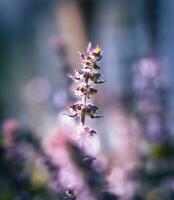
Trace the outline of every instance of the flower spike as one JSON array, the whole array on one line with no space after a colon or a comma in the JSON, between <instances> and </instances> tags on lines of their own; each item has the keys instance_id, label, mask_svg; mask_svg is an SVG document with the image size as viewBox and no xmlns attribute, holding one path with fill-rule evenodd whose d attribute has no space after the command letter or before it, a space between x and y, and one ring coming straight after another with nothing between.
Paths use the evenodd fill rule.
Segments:
<instances>
[{"instance_id":1,"label":"flower spike","mask_svg":"<svg viewBox=\"0 0 174 200\"><path fill-rule=\"evenodd\" d=\"M97 89L95 88L95 84L101 84L105 82L101 77L102 77L100 73L100 68L98 65L98 61L102 58L101 54L101 50L99 46L97 45L94 49L92 46L91 42L89 42L85 53L78 52L79 56L81 60L82 67L79 71L75 70L74 75L69 75L69 77L73 80L79 84L76 85L78 85L73 91L75 95L76 96L81 99L80 101L68 107L69 113L65 115L67 115L70 117L79 117L80 119L80 123L83 130L82 132L85 132L91 135L97 134L94 130L90 128L85 125L85 119L87 116L93 119L94 118L100 118L104 116L102 116L97 114L97 113L99 109L98 107L92 104L87 102L87 99L89 99L94 95L97 93Z\"/></svg>"},{"instance_id":2,"label":"flower spike","mask_svg":"<svg viewBox=\"0 0 174 200\"><path fill-rule=\"evenodd\" d=\"M65 115L70 116L68 117L79 118L80 120L80 125L77 129L77 135L79 138L79 133L82 138L89 136L93 136L97 134L97 132L91 128L87 126L86 127L85 121L86 117L88 117L92 119L99 118L103 117L104 116L98 114L99 108L95 105L89 102L88 98L89 99L98 92L96 88L95 87L96 84L101 84L105 82L102 78L102 76L100 72L100 68L98 65L98 61L101 60L102 56L101 50L99 46L98 45L94 48L91 43L92 42L89 42L85 53L78 52L81 62L81 69L79 70L75 70L73 75L69 75L70 78L77 83L77 87L73 89L74 95L79 99L78 102L74 103L68 107L68 113L62 113ZM87 166L91 166L95 158L89 155L88 156L84 150L83 152L82 159L83 163ZM76 200L76 194L73 189L69 188L65 191L65 200Z\"/></svg>"}]
</instances>

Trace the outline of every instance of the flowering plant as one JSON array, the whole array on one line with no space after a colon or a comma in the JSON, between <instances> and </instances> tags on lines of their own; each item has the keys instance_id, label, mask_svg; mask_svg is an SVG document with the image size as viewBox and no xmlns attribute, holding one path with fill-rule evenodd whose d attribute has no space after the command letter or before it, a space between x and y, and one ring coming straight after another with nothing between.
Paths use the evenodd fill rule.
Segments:
<instances>
[{"instance_id":1,"label":"flowering plant","mask_svg":"<svg viewBox=\"0 0 174 200\"><path fill-rule=\"evenodd\" d=\"M93 95L97 93L97 89L93 86L96 84L100 84L105 82L102 78L102 77L99 71L100 67L98 65L98 61L100 61L102 57L101 53L101 49L98 46L95 48L92 47L91 43L89 43L87 49L86 54L81 53L79 52L80 57L82 65L81 69L79 71L75 70L75 74L70 76L74 81L78 83L78 87L74 89L74 95L81 99L80 100L72 105L68 107L69 112L68 116L73 117L79 117L80 119L80 127L82 131L83 132L91 135L96 134L96 131L86 126L85 125L85 120L86 116L88 116L92 118L101 118L102 116L97 114L99 108L91 103L87 102L87 99L90 99Z\"/></svg>"},{"instance_id":2,"label":"flowering plant","mask_svg":"<svg viewBox=\"0 0 174 200\"><path fill-rule=\"evenodd\" d=\"M97 89L95 87L96 84L100 84L105 82L102 78L100 71L99 73L100 68L98 65L98 61L100 61L102 57L101 53L101 49L98 46L95 48L92 47L91 43L89 43L85 54L80 52L79 53L81 61L82 66L80 70L78 72L76 69L74 75L70 75L70 78L76 82L77 86L73 91L75 95L79 100L68 107L68 111L69 111L67 115L74 118L78 117L80 120L80 124L79 131L80 129L80 134L87 134L92 136L97 133L96 132L96 131L86 125L85 122L86 117L88 116L91 118L101 118L102 116L97 114L99 108L95 105L87 101L89 99L95 94L97 93ZM83 153L79 156L82 156L82 160L86 163L91 164L96 159L92 156L86 155L84 151L82 149ZM72 189L70 187L70 189L66 191L71 191L67 193L66 192L66 196L71 198L67 198L69 199L75 199L74 194ZM90 173L94 170L89 166L90 170L88 171L92 170ZM79 152L81 151L79 148ZM73 198L70 197L73 196Z\"/></svg>"}]
</instances>

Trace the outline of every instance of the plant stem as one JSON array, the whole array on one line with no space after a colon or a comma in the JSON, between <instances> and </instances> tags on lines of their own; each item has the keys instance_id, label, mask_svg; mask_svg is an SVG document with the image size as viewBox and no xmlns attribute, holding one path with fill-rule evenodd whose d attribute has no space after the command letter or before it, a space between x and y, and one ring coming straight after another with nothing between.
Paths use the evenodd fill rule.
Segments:
<instances>
[{"instance_id":1,"label":"plant stem","mask_svg":"<svg viewBox=\"0 0 174 200\"><path fill-rule=\"evenodd\" d=\"M85 112L82 111L81 113L80 120L81 126L84 127L85 123ZM87 98L85 94L82 98L82 103L84 107L84 110L86 108L87 100ZM85 83L88 84L89 79L87 76L85 79Z\"/></svg>"},{"instance_id":2,"label":"plant stem","mask_svg":"<svg viewBox=\"0 0 174 200\"><path fill-rule=\"evenodd\" d=\"M80 118L81 126L83 126L84 128L85 122L85 114L82 110ZM82 102L85 109L86 106L86 96L83 96L82 98Z\"/></svg>"}]
</instances>

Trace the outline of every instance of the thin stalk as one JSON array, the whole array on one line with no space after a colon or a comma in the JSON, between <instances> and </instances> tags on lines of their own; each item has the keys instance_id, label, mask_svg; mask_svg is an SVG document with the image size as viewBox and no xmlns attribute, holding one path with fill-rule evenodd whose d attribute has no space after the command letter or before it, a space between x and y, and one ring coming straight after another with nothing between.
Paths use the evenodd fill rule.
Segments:
<instances>
[{"instance_id":1,"label":"thin stalk","mask_svg":"<svg viewBox=\"0 0 174 200\"><path fill-rule=\"evenodd\" d=\"M80 118L80 123L83 128L85 124L85 112L82 110ZM84 107L85 110L87 103L87 98L85 94L82 98L82 103ZM87 76L85 79L85 83L88 84L89 79Z\"/></svg>"},{"instance_id":2,"label":"thin stalk","mask_svg":"<svg viewBox=\"0 0 174 200\"><path fill-rule=\"evenodd\" d=\"M80 122L82 127L84 127L85 123L85 114L83 110L82 110L80 118ZM86 105L86 96L83 96L82 98L82 102L84 106L85 109Z\"/></svg>"}]
</instances>

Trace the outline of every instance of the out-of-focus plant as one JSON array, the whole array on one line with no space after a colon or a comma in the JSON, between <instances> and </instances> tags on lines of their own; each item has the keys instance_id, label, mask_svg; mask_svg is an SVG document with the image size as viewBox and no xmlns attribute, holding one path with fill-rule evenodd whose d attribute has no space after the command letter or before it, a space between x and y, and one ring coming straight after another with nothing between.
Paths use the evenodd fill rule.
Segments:
<instances>
[{"instance_id":1,"label":"out-of-focus plant","mask_svg":"<svg viewBox=\"0 0 174 200\"><path fill-rule=\"evenodd\" d=\"M61 68L61 72L64 74L69 74L72 67L70 63L67 51L67 44L65 40L59 36L59 37L54 40L53 43L54 46L56 51L55 51L59 65ZM72 94L69 93L69 88L71 84L71 80L67 77L66 81L65 79L64 87L59 89L58 91L54 92L53 100L56 107L60 109L64 108L67 104L68 101L72 100Z\"/></svg>"},{"instance_id":2,"label":"out-of-focus plant","mask_svg":"<svg viewBox=\"0 0 174 200\"><path fill-rule=\"evenodd\" d=\"M56 192L48 185L52 182L57 178L59 172L59 168L53 161L46 153L42 147L41 143L31 130L25 126L23 126L17 121L13 119L7 119L2 125L2 136L0 144L0 154L1 158L0 171L0 182L1 186L0 195L0 199L9 200L13 199L16 200L26 200L38 198L45 199L62 199L63 191Z\"/></svg>"},{"instance_id":3,"label":"out-of-focus plant","mask_svg":"<svg viewBox=\"0 0 174 200\"><path fill-rule=\"evenodd\" d=\"M169 86L166 80L165 75L165 65L158 60L154 58L145 58L140 61L134 68L134 86L135 102L136 112L142 128L144 135L144 142L141 147L140 152L140 160L141 162L139 167L136 171L136 177L139 181L139 189L136 195L139 199L150 199L159 200L174 199L173 186L174 178L173 161L172 161L174 153L173 137L172 136L169 124L170 118L168 103L169 101Z\"/></svg>"}]
</instances>

